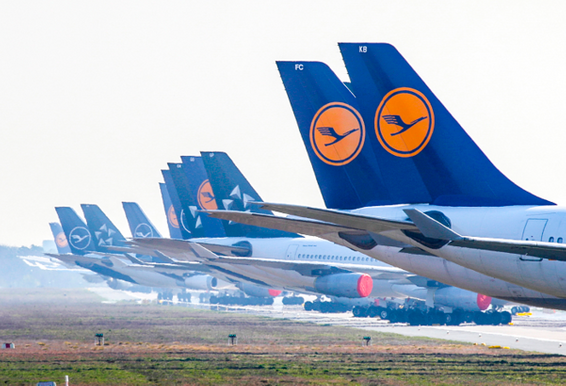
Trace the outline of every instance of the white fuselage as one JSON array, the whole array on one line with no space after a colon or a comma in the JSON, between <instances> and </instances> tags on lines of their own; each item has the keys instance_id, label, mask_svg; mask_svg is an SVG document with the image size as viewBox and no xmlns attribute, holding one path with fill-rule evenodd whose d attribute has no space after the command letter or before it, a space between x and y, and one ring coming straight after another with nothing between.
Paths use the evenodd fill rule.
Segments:
<instances>
[{"instance_id":1,"label":"white fuselage","mask_svg":"<svg viewBox=\"0 0 566 386\"><path fill-rule=\"evenodd\" d=\"M252 255L247 262L231 262L230 258L207 261L202 263L221 269L225 273L229 271L235 274L234 279L238 277L243 278L278 289L316 293L315 286L316 275L312 274L313 266L317 269L326 269L330 273L332 268L357 273L365 273L371 276L373 280L373 289L370 297L406 297L406 295L392 288L410 274L406 271L374 259L364 254L345 247L316 238L239 238L228 237L224 238L210 238L194 239L190 241L226 245L233 245L244 240L252 245ZM289 263L296 262L293 270L278 265L277 261ZM258 262L254 264L254 259L263 261L267 260L272 261L272 265ZM411 286L405 279L404 285Z\"/></svg>"},{"instance_id":2,"label":"white fuselage","mask_svg":"<svg viewBox=\"0 0 566 386\"><path fill-rule=\"evenodd\" d=\"M387 231L381 235L419 247L436 256L414 255L399 252L399 248L387 247L378 245L366 254L393 265L435 280L491 296L531 304L540 302L540 305L565 309L566 300L554 298L566 298L566 263L506 253L477 250L446 245L438 249L428 248L408 237L400 231ZM555 206L526 207L522 206L500 207L446 207L427 205L398 205L396 206L369 207L351 211L355 213L396 220L409 220L403 209L416 208L424 212L435 210L441 212L450 219L452 229L462 235L467 236L496 238L520 240L525 239L561 242L566 239L566 208Z\"/></svg>"}]
</instances>

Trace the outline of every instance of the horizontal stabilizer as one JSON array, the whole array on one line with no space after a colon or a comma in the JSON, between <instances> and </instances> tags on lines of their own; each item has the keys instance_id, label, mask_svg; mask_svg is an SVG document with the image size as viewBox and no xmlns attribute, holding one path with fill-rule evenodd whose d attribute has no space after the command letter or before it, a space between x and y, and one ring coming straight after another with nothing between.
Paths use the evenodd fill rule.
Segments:
<instances>
[{"instance_id":1,"label":"horizontal stabilizer","mask_svg":"<svg viewBox=\"0 0 566 386\"><path fill-rule=\"evenodd\" d=\"M422 212L416 209L404 209L404 211L414 223L425 237L443 240L458 240L462 238L460 235L444 225Z\"/></svg>"}]
</instances>

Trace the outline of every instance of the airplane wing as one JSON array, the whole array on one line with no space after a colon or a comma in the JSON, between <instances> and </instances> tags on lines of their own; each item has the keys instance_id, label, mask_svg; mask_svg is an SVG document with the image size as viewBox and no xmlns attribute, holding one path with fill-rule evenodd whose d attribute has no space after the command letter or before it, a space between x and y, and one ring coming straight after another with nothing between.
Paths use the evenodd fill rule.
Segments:
<instances>
[{"instance_id":1,"label":"airplane wing","mask_svg":"<svg viewBox=\"0 0 566 386\"><path fill-rule=\"evenodd\" d=\"M259 267L280 269L283 270L290 270L298 272L304 276L318 276L330 274L353 272L366 273L376 280L398 280L402 281L413 274L401 269L390 266L379 266L339 263L335 262L326 264L306 261L291 261L250 257L241 257L221 256L211 264L226 263L237 265L251 265Z\"/></svg>"},{"instance_id":2,"label":"airplane wing","mask_svg":"<svg viewBox=\"0 0 566 386\"><path fill-rule=\"evenodd\" d=\"M208 210L204 212L207 213L212 217L252 225L264 227L318 237L327 234L340 232L365 234L367 233L350 227L339 226L335 224L303 218L295 218L283 217L266 214L250 212L215 210Z\"/></svg>"},{"instance_id":3,"label":"airplane wing","mask_svg":"<svg viewBox=\"0 0 566 386\"><path fill-rule=\"evenodd\" d=\"M405 212L417 226L422 234L427 237L450 241L450 246L509 253L552 260L566 261L566 244L552 243L548 242L525 240L499 239L463 236L440 223L424 213L416 209L406 209Z\"/></svg>"},{"instance_id":4,"label":"airplane wing","mask_svg":"<svg viewBox=\"0 0 566 386\"><path fill-rule=\"evenodd\" d=\"M163 254L175 258L182 260L186 260L191 257L195 257L193 248L196 243L184 240L161 238L136 238L126 242L134 248L131 252L139 250L151 255L159 257ZM198 243L204 246L207 250L216 254L231 256L239 256L249 254L249 249L245 247L224 245L209 243ZM201 249L199 253L205 253ZM208 257L213 257L209 255Z\"/></svg>"},{"instance_id":5,"label":"airplane wing","mask_svg":"<svg viewBox=\"0 0 566 386\"><path fill-rule=\"evenodd\" d=\"M379 218L347 212L328 209L313 208L295 205L258 202L254 203L260 205L265 209L287 214L301 217L313 220L317 220L355 229L376 233L392 230L403 230L418 231L418 228L411 222L392 220Z\"/></svg>"}]
</instances>

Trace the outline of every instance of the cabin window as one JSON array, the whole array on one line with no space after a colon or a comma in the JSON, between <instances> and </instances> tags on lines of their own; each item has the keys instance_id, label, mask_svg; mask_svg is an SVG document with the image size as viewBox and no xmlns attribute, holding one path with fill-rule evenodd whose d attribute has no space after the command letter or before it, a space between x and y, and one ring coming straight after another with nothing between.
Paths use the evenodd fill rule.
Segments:
<instances>
[{"instance_id":1,"label":"cabin window","mask_svg":"<svg viewBox=\"0 0 566 386\"><path fill-rule=\"evenodd\" d=\"M550 237L548 241L552 243L553 241L554 243L554 237Z\"/></svg>"},{"instance_id":2,"label":"cabin window","mask_svg":"<svg viewBox=\"0 0 566 386\"><path fill-rule=\"evenodd\" d=\"M561 237L560 236L557 240L558 243L562 243L563 242L563 238Z\"/></svg>"}]
</instances>

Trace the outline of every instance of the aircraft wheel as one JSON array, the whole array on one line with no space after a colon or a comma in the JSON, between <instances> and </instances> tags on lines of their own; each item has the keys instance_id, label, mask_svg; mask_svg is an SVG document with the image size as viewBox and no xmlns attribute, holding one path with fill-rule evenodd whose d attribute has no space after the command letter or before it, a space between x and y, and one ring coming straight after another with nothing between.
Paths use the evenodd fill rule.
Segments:
<instances>
[{"instance_id":1,"label":"aircraft wheel","mask_svg":"<svg viewBox=\"0 0 566 386\"><path fill-rule=\"evenodd\" d=\"M451 325L455 325L455 315L452 313L444 313L442 316L442 323L440 324Z\"/></svg>"},{"instance_id":2,"label":"aircraft wheel","mask_svg":"<svg viewBox=\"0 0 566 386\"><path fill-rule=\"evenodd\" d=\"M370 318L374 318L378 316L379 315L379 311L378 307L372 306L370 306L367 313Z\"/></svg>"},{"instance_id":3,"label":"aircraft wheel","mask_svg":"<svg viewBox=\"0 0 566 386\"><path fill-rule=\"evenodd\" d=\"M383 320L388 320L390 315L390 313L388 309L382 308L379 310L379 314L378 316Z\"/></svg>"},{"instance_id":4,"label":"aircraft wheel","mask_svg":"<svg viewBox=\"0 0 566 386\"><path fill-rule=\"evenodd\" d=\"M507 311L503 311L505 312L501 312L500 318L501 324L506 325L512 322L512 314Z\"/></svg>"},{"instance_id":5,"label":"aircraft wheel","mask_svg":"<svg viewBox=\"0 0 566 386\"><path fill-rule=\"evenodd\" d=\"M352 311L355 318L356 317L367 317L367 309L364 307L359 306L355 306Z\"/></svg>"},{"instance_id":6,"label":"aircraft wheel","mask_svg":"<svg viewBox=\"0 0 566 386\"><path fill-rule=\"evenodd\" d=\"M390 323L397 323L399 319L399 311L397 310L389 310L389 314L388 319Z\"/></svg>"},{"instance_id":7,"label":"aircraft wheel","mask_svg":"<svg viewBox=\"0 0 566 386\"><path fill-rule=\"evenodd\" d=\"M313 303L314 302L308 301L304 303L304 307L305 311L312 311L313 309Z\"/></svg>"},{"instance_id":8,"label":"aircraft wheel","mask_svg":"<svg viewBox=\"0 0 566 386\"><path fill-rule=\"evenodd\" d=\"M325 313L329 313L331 310L331 303L329 302L322 302L320 305L320 312Z\"/></svg>"},{"instance_id":9,"label":"aircraft wheel","mask_svg":"<svg viewBox=\"0 0 566 386\"><path fill-rule=\"evenodd\" d=\"M408 315L408 323L413 326L422 325L424 324L425 320L425 318L423 314L419 311L410 311Z\"/></svg>"},{"instance_id":10,"label":"aircraft wheel","mask_svg":"<svg viewBox=\"0 0 566 386\"><path fill-rule=\"evenodd\" d=\"M470 323L474 321L474 314L471 312L464 312L462 316L462 322L466 323Z\"/></svg>"}]
</instances>

